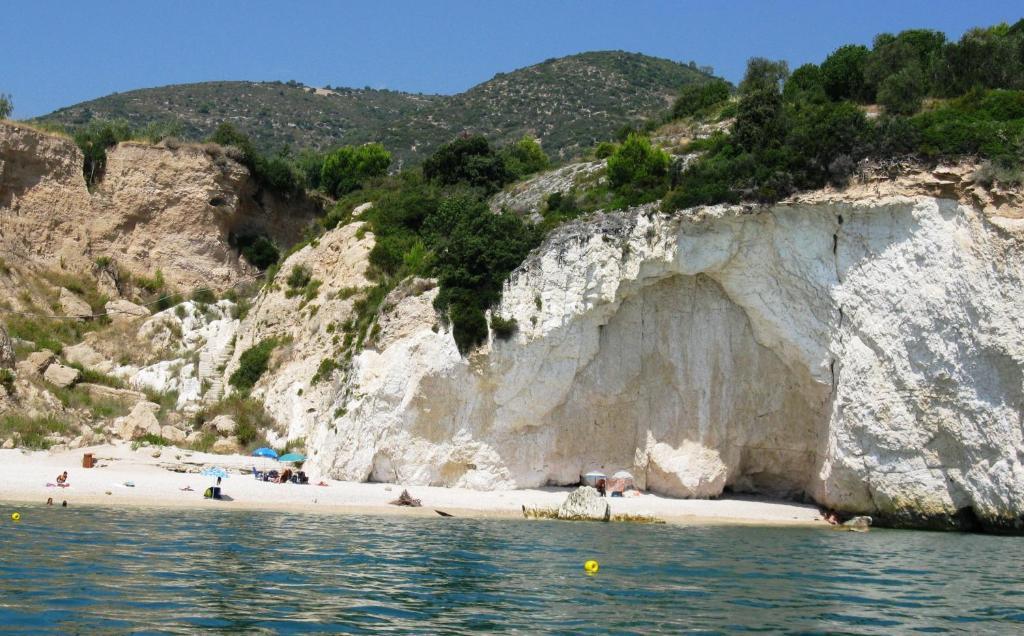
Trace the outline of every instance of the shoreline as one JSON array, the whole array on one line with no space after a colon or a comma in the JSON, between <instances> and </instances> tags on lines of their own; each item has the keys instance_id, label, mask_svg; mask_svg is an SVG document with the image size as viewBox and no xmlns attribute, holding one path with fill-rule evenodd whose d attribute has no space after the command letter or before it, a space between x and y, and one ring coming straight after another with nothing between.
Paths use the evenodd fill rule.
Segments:
<instances>
[{"instance_id":1,"label":"shoreline","mask_svg":"<svg viewBox=\"0 0 1024 636\"><path fill-rule=\"evenodd\" d=\"M281 465L274 461L241 455L217 455L167 447L142 447L133 451L127 442L52 453L45 451L0 450L0 509L19 504L44 505L50 496L58 507L65 499L70 506L122 507L173 510L263 511L336 515L392 516L441 518L435 509L463 518L525 520L521 506L557 507L573 488L551 488L487 491L441 487L323 480L328 486L307 485L267 483L252 478L251 466L264 469ZM732 525L830 528L813 505L746 497L723 498L710 500L674 499L646 493L636 497L608 498L613 514L645 514L673 525ZM215 480L197 474L206 466L219 466L230 472L221 487L230 500L204 500L202 493ZM422 507L395 506L388 504L405 489L422 501ZM63 471L68 470L70 488L46 487ZM89 469L81 468L82 454L92 452L98 466Z\"/></svg>"}]
</instances>

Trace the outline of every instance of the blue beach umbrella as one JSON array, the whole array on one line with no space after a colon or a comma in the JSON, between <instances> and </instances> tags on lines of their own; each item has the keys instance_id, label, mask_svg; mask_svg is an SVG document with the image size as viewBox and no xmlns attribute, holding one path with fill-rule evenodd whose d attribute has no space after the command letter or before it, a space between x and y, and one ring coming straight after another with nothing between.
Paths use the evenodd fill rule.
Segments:
<instances>
[{"instance_id":1,"label":"blue beach umbrella","mask_svg":"<svg viewBox=\"0 0 1024 636\"><path fill-rule=\"evenodd\" d=\"M278 453L272 449L265 447L261 447L253 452L253 456L258 457L264 457L274 459L278 459Z\"/></svg>"},{"instance_id":2,"label":"blue beach umbrella","mask_svg":"<svg viewBox=\"0 0 1024 636\"><path fill-rule=\"evenodd\" d=\"M302 462L306 460L306 456L299 453L289 453L279 457L279 461L286 462Z\"/></svg>"},{"instance_id":3,"label":"blue beach umbrella","mask_svg":"<svg viewBox=\"0 0 1024 636\"><path fill-rule=\"evenodd\" d=\"M203 470L201 473L204 476L219 478L229 478L228 472L223 469L218 467L211 467Z\"/></svg>"}]
</instances>

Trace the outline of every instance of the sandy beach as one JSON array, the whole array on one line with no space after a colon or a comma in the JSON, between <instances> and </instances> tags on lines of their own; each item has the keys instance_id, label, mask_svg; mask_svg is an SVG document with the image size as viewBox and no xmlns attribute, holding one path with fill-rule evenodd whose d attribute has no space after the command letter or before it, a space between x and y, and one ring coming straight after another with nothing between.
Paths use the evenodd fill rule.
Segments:
<instances>
[{"instance_id":1,"label":"sandy beach","mask_svg":"<svg viewBox=\"0 0 1024 636\"><path fill-rule=\"evenodd\" d=\"M398 514L437 517L436 509L456 516L522 518L522 505L557 507L571 489L553 488L487 492L458 488L408 486L410 494L423 502L419 509L389 505L406 487L396 484L365 483L324 480L326 486L313 485L321 480L312 478L310 485L278 484L258 481L252 477L251 468L282 468L275 460L239 455L215 455L168 447L144 447L134 450L126 443L77 449L61 453L0 450L0 504L21 503L43 503L51 496L57 505L66 500L69 505L93 505L236 510L267 510L333 514ZM635 497L609 498L613 514L646 514L674 524L826 525L815 506L747 498L725 498L714 500L683 500L644 494ZM215 481L198 473L205 467L223 467L229 474L221 489L230 499L220 501L203 499L202 492ZM69 475L69 488L50 486L65 469ZM82 454L92 452L97 464L91 469L82 468Z\"/></svg>"}]
</instances>

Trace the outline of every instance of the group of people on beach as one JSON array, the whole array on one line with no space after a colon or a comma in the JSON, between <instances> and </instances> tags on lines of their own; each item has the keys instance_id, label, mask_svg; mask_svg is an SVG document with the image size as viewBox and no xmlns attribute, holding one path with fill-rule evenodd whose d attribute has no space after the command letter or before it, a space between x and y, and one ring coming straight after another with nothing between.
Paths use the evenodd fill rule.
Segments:
<instances>
[{"instance_id":1,"label":"group of people on beach","mask_svg":"<svg viewBox=\"0 0 1024 636\"><path fill-rule=\"evenodd\" d=\"M55 483L48 483L47 486L52 487L54 486L64 488L70 487L68 472L65 470L56 477ZM52 497L47 498L46 505L50 506L54 505L54 501ZM61 506L66 508L68 504L66 500L62 500Z\"/></svg>"}]
</instances>

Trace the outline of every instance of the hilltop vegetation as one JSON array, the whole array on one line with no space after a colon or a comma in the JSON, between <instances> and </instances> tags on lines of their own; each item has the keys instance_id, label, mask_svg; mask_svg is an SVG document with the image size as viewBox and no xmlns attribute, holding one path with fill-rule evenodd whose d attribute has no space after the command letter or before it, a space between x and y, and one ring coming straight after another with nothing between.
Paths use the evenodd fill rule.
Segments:
<instances>
[{"instance_id":1,"label":"hilltop vegetation","mask_svg":"<svg viewBox=\"0 0 1024 636\"><path fill-rule=\"evenodd\" d=\"M722 107L735 110L735 122L729 131L691 145L689 149L704 154L671 180L672 189L662 203L666 212L695 205L748 200L773 202L798 190L845 183L859 160L908 156L925 162L973 156L989 160L988 178L1021 183L1024 160L1024 19L1011 26L1005 24L967 31L958 42L947 42L942 32L914 30L876 36L872 49L857 45L840 46L819 65L807 64L790 73L786 62L753 58L739 87L739 102ZM699 115L725 103L724 94L695 96L692 88L677 101L676 113ZM874 103L880 105L880 114L870 117Z\"/></svg>"},{"instance_id":2,"label":"hilltop vegetation","mask_svg":"<svg viewBox=\"0 0 1024 636\"><path fill-rule=\"evenodd\" d=\"M593 52L555 59L495 77L460 94L451 96L411 94L385 90L336 88L316 89L294 82L216 82L168 86L116 94L64 108L44 117L40 121L74 130L97 120L123 120L133 129L172 122L185 139L200 140L210 137L221 123L228 122L250 139L262 153L278 153L282 148L328 150L338 146L378 142L391 152L398 166L422 161L443 143L462 133L480 133L493 143L506 144L527 135L540 139L550 157L569 158L626 125L634 125L662 112L682 85L706 80L708 75L694 66L626 52Z\"/></svg>"}]
</instances>

